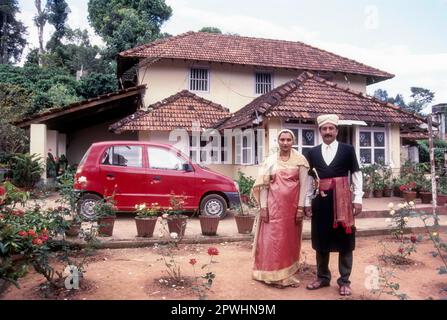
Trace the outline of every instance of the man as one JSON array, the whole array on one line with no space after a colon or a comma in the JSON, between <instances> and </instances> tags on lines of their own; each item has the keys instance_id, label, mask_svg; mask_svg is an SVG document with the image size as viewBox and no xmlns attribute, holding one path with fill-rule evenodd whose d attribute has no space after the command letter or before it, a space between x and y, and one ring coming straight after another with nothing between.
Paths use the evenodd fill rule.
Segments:
<instances>
[{"instance_id":1,"label":"man","mask_svg":"<svg viewBox=\"0 0 447 320\"><path fill-rule=\"evenodd\" d=\"M337 281L340 295L352 295L349 278L351 273L353 261L353 251L355 247L355 232L354 217L362 212L362 176L353 145L341 143L336 140L338 132L338 123L339 119L336 114L318 116L317 120L323 143L311 149L307 155L310 168L309 174L315 178L313 183L308 184L308 193L305 203L305 215L311 218L311 229L312 247L316 251L317 273L317 279L308 285L306 289L315 290L330 285L331 275L329 268L329 260L330 252L339 252L339 268L340 276ZM350 191L349 172L351 176L351 180L354 186L354 200Z\"/></svg>"}]
</instances>

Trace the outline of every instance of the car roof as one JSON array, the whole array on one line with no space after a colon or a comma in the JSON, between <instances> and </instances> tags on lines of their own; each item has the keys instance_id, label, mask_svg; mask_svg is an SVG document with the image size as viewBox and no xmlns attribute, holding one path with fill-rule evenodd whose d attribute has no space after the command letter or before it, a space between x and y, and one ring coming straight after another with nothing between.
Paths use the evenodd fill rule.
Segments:
<instances>
[{"instance_id":1,"label":"car roof","mask_svg":"<svg viewBox=\"0 0 447 320\"><path fill-rule=\"evenodd\" d=\"M96 147L100 146L119 145L136 145L155 146L170 148L173 148L173 146L168 144L154 143L145 141L127 140L119 140L113 141L106 141L96 142L91 145Z\"/></svg>"}]
</instances>

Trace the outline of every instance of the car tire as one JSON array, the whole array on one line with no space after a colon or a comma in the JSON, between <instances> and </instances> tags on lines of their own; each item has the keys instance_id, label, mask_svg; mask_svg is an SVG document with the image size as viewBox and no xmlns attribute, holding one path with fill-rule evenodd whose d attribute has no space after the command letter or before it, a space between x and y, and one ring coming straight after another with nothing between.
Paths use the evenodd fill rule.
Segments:
<instances>
[{"instance_id":1,"label":"car tire","mask_svg":"<svg viewBox=\"0 0 447 320\"><path fill-rule=\"evenodd\" d=\"M211 194L206 196L202 199L202 200L200 204L200 213L203 215L213 216L217 216L222 219L226 214L227 210L227 204L224 198L221 196L217 194Z\"/></svg>"},{"instance_id":2,"label":"car tire","mask_svg":"<svg viewBox=\"0 0 447 320\"><path fill-rule=\"evenodd\" d=\"M93 210L94 205L102 199L101 197L95 194L91 194L87 193L87 194L82 195L77 204L78 212L84 220L94 220L95 218L95 214Z\"/></svg>"}]
</instances>

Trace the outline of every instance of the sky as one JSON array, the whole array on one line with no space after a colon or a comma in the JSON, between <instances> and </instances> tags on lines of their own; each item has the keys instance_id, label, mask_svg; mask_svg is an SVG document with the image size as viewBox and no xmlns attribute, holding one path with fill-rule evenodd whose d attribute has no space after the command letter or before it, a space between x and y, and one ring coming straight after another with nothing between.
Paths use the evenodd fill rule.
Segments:
<instances>
[{"instance_id":1,"label":"sky","mask_svg":"<svg viewBox=\"0 0 447 320\"><path fill-rule=\"evenodd\" d=\"M219 27L224 33L236 33L243 36L299 41L346 57L393 74L394 78L367 87L367 92L372 95L377 88L386 89L391 97L402 93L406 101L410 100L410 87L414 86L427 88L436 93L433 104L447 103L447 0L316 0L212 0L166 0L173 10L173 15L162 27L162 31L175 35L189 31L196 31L205 26ZM93 44L103 45L99 36L95 35L88 22L87 0L66 0L71 10L68 23L73 28L89 29ZM33 0L18 0L21 11L19 17L28 27L28 36L29 48L38 47L37 30L33 23L32 19L36 12ZM51 26L46 26L44 41L48 40L53 30Z\"/></svg>"}]
</instances>

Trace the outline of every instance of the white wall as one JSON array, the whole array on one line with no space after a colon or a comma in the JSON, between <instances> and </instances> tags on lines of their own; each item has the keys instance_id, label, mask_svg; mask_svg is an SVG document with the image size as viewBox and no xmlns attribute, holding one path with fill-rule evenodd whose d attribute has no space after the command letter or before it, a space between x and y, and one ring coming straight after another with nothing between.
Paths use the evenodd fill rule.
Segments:
<instances>
[{"instance_id":1,"label":"white wall","mask_svg":"<svg viewBox=\"0 0 447 320\"><path fill-rule=\"evenodd\" d=\"M144 100L144 105L147 106L162 100L184 89L188 89L189 71L192 66L209 68L209 92L195 92L197 95L227 107L233 113L250 102L259 95L255 94L255 79L254 75L256 71L267 71L273 73L273 86L276 87L298 76L302 72L298 70L294 70L259 68L252 66L248 66L201 62L196 64L189 61L167 60L162 60L147 67L143 66L139 69L139 84L146 84L147 88ZM336 74L333 81L342 86L349 86L354 89L362 92L366 92L366 82L365 77L350 75L347 82L342 74Z\"/></svg>"}]
</instances>

